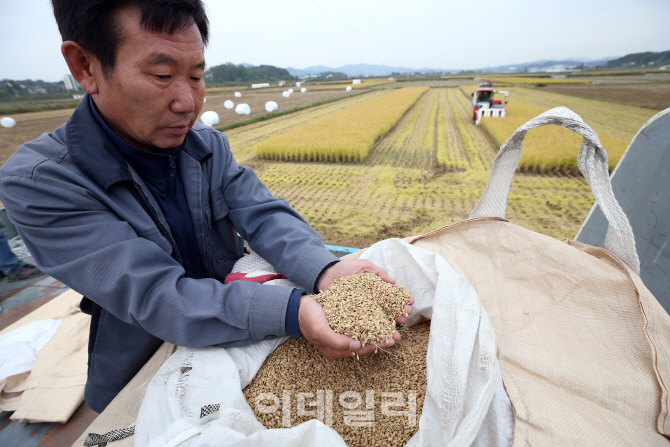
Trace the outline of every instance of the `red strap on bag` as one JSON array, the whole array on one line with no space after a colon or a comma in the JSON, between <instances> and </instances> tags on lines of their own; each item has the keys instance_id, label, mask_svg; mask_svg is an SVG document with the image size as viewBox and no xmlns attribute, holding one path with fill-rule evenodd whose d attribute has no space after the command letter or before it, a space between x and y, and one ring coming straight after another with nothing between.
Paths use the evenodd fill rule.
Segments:
<instances>
[{"instance_id":1,"label":"red strap on bag","mask_svg":"<svg viewBox=\"0 0 670 447\"><path fill-rule=\"evenodd\" d=\"M264 283L271 280L280 279L288 279L283 275L278 273L260 272L251 272L247 273L241 272L229 273L225 278L224 284L227 284L233 281L248 281L260 283Z\"/></svg>"}]
</instances>

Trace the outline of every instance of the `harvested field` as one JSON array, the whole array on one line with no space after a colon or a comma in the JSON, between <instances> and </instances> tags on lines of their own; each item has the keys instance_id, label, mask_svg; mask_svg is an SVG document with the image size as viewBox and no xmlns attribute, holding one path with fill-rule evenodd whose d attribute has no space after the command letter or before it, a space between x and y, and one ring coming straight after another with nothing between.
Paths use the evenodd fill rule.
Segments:
<instances>
[{"instance_id":1,"label":"harvested field","mask_svg":"<svg viewBox=\"0 0 670 447\"><path fill-rule=\"evenodd\" d=\"M253 90L249 89L241 91L243 97L239 98L234 97L235 89L225 93L207 95L207 101L203 106L201 114L207 111L214 111L219 115L220 121L219 126L223 126L257 117L266 114L265 104L269 101L276 101L279 107L277 112L336 98L344 98L361 92L347 92L343 90L316 91L310 90L301 94L298 88L289 98L282 97L282 92L290 87L278 89L274 88ZM249 105L251 110L251 115L238 115L234 109L226 109L223 104L227 100L231 100L235 105L245 103Z\"/></svg>"},{"instance_id":2,"label":"harvested field","mask_svg":"<svg viewBox=\"0 0 670 447\"><path fill-rule=\"evenodd\" d=\"M556 93L603 101L633 105L658 110L663 110L670 107L670 82L663 83L608 84L578 85L551 85L544 89ZM609 107L606 103L602 107Z\"/></svg>"},{"instance_id":3,"label":"harvested field","mask_svg":"<svg viewBox=\"0 0 670 447\"><path fill-rule=\"evenodd\" d=\"M51 132L67 122L71 115L74 109L63 109L50 111L26 113L11 115L17 122L16 126L12 128L4 128L0 127L0 163L4 163L23 143L36 139L43 133L47 132Z\"/></svg>"},{"instance_id":4,"label":"harvested field","mask_svg":"<svg viewBox=\"0 0 670 447\"><path fill-rule=\"evenodd\" d=\"M267 159L290 161L360 161L364 159L376 141L393 127L401 116L426 92L426 88L408 88L391 91L346 108L259 144L255 149L258 156Z\"/></svg>"},{"instance_id":5,"label":"harvested field","mask_svg":"<svg viewBox=\"0 0 670 447\"><path fill-rule=\"evenodd\" d=\"M335 91L307 92L303 94L299 92L295 93L289 98L282 98L281 90L243 91L242 99L233 97L234 87L229 92L224 94L208 93L207 100L202 109L202 113L209 110L217 112L221 120L220 125L228 124L250 119L267 113L265 109L265 103L271 100L277 102L279 106L279 111L296 107L303 107L318 102L332 99L345 98L360 94L360 90L356 92ZM14 114L10 115L17 121L17 126L10 129L0 128L0 164L5 162L16 150L22 144L37 138L43 133L52 131L67 122L74 109L70 109ZM224 109L223 103L230 98L235 104L245 102L249 104L251 109L251 115L239 115L233 110Z\"/></svg>"},{"instance_id":6,"label":"harvested field","mask_svg":"<svg viewBox=\"0 0 670 447\"><path fill-rule=\"evenodd\" d=\"M318 85L318 84L313 86L313 89L318 91L321 90L333 90L340 89L344 90L347 86L351 86L353 90L354 89L362 89L375 87L383 85L391 84L395 82L394 80L367 80L362 82L359 84L353 84L349 83L345 84L325 85L324 84Z\"/></svg>"},{"instance_id":7,"label":"harvested field","mask_svg":"<svg viewBox=\"0 0 670 447\"><path fill-rule=\"evenodd\" d=\"M494 85L499 84L530 85L544 84L549 85L576 84L590 84L592 81L572 78L566 78L556 79L548 77L496 77L494 76L489 78L493 81Z\"/></svg>"}]
</instances>

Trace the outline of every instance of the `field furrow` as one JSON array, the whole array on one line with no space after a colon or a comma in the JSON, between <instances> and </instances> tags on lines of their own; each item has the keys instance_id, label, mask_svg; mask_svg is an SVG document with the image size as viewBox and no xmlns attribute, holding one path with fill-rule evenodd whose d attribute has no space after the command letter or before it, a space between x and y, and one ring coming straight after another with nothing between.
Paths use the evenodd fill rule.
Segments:
<instances>
[{"instance_id":1,"label":"field furrow","mask_svg":"<svg viewBox=\"0 0 670 447\"><path fill-rule=\"evenodd\" d=\"M368 165L386 164L395 165L399 159L399 154L405 146L415 131L417 121L422 114L426 106L430 91L422 96L405 114L398 122L394 128L373 147L366 161Z\"/></svg>"},{"instance_id":2,"label":"field furrow","mask_svg":"<svg viewBox=\"0 0 670 447\"><path fill-rule=\"evenodd\" d=\"M455 121L454 112L448 99L449 91L454 89L442 89L440 97L438 116L437 147L437 158L440 165L444 166L449 171L465 170L469 166L466 149L461 145L457 126Z\"/></svg>"}]
</instances>

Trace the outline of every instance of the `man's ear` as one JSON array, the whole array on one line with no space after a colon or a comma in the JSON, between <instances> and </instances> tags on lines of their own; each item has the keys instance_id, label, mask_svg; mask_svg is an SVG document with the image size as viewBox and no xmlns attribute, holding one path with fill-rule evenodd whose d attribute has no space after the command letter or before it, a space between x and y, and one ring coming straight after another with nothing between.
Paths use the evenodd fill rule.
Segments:
<instances>
[{"instance_id":1,"label":"man's ear","mask_svg":"<svg viewBox=\"0 0 670 447\"><path fill-rule=\"evenodd\" d=\"M94 56L77 43L73 41L64 41L61 46L61 51L72 75L86 92L92 95L98 93L100 78L102 75L100 63Z\"/></svg>"}]
</instances>

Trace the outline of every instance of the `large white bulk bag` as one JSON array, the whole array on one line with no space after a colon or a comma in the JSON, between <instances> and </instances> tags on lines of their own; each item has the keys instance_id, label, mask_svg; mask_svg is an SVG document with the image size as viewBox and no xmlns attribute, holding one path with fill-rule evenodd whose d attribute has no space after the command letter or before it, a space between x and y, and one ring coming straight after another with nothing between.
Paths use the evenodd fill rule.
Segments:
<instances>
[{"instance_id":1,"label":"large white bulk bag","mask_svg":"<svg viewBox=\"0 0 670 447\"><path fill-rule=\"evenodd\" d=\"M367 259L387 271L399 284L403 284L415 299L413 314L408 319L408 326L416 325L422 316L432 320L426 363L428 382L418 431L406 446L510 447L513 434L513 410L504 388L496 355L496 337L487 313L479 302L475 290L440 256L397 239L389 239L376 244L364 252L360 259ZM194 348L180 347L163 365L149 384L137 418L134 442L137 447L178 447L213 445L220 447L269 445L283 447L314 446L345 446L344 440L333 429L316 419L289 429L266 429L256 418L241 390L250 383L269 354L287 338L283 337L273 340L264 340L242 348ZM294 287L289 280L274 280L265 284Z\"/></svg>"}]
</instances>

